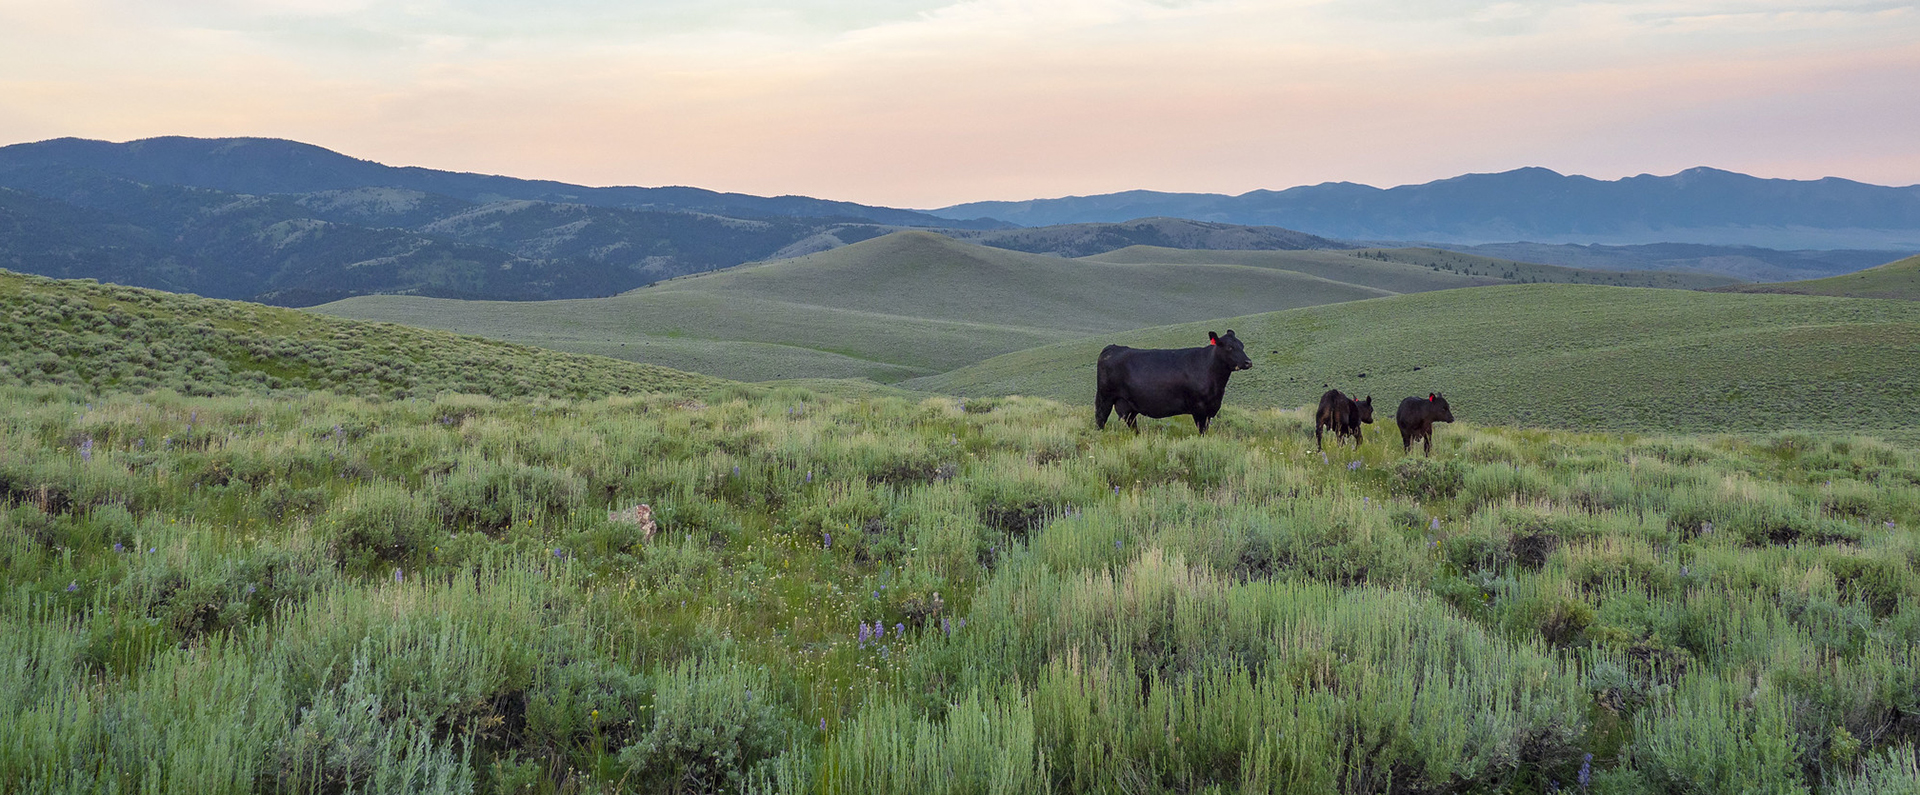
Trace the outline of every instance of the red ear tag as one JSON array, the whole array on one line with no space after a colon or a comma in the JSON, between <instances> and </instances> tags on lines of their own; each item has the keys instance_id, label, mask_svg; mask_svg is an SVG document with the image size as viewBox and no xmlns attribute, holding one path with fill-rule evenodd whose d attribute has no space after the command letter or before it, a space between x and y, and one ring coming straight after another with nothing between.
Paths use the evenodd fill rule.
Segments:
<instances>
[{"instance_id":1,"label":"red ear tag","mask_svg":"<svg viewBox=\"0 0 1920 795\"><path fill-rule=\"evenodd\" d=\"M1210 339L1209 341L1209 345L1212 346L1217 345L1217 340L1215 339Z\"/></svg>"},{"instance_id":2,"label":"red ear tag","mask_svg":"<svg viewBox=\"0 0 1920 795\"><path fill-rule=\"evenodd\" d=\"M1429 396L1429 402L1433 401L1437 399L1435 395L1431 392Z\"/></svg>"}]
</instances>

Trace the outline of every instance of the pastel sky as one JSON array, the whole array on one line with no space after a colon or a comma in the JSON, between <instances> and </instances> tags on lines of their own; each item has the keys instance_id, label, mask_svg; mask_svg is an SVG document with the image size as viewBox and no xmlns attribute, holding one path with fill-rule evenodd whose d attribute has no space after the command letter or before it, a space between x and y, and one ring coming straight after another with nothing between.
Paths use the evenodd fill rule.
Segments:
<instances>
[{"instance_id":1,"label":"pastel sky","mask_svg":"<svg viewBox=\"0 0 1920 795\"><path fill-rule=\"evenodd\" d=\"M0 0L0 145L70 135L119 141L162 135L286 137L385 163L610 185L685 185L769 195L791 193L909 208L1142 189L1231 193L1340 180L1386 186L1531 165L1607 179L1707 165L1777 178L1843 177L1881 184L1920 184L1920 7L1880 0L1656 0L1496 2L1481 0L618 0Z\"/></svg>"}]
</instances>

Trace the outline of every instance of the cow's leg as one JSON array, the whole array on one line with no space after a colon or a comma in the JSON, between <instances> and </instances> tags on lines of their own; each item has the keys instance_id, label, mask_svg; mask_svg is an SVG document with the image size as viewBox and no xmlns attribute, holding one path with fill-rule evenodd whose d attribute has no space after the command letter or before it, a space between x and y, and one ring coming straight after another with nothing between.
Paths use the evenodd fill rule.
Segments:
<instances>
[{"instance_id":1,"label":"cow's leg","mask_svg":"<svg viewBox=\"0 0 1920 795\"><path fill-rule=\"evenodd\" d=\"M1356 424L1354 428L1354 445L1357 450L1363 442L1363 433L1360 427Z\"/></svg>"},{"instance_id":2,"label":"cow's leg","mask_svg":"<svg viewBox=\"0 0 1920 795\"><path fill-rule=\"evenodd\" d=\"M1137 434L1139 430L1137 425L1138 409L1129 401L1122 399L1116 401L1115 405L1121 419Z\"/></svg>"},{"instance_id":3,"label":"cow's leg","mask_svg":"<svg viewBox=\"0 0 1920 795\"><path fill-rule=\"evenodd\" d=\"M1401 430L1403 442L1403 455L1409 453L1413 435L1408 428L1402 427Z\"/></svg>"},{"instance_id":4,"label":"cow's leg","mask_svg":"<svg viewBox=\"0 0 1920 795\"><path fill-rule=\"evenodd\" d=\"M1432 440L1433 438L1431 430L1424 436L1424 452L1427 457L1431 457L1432 447Z\"/></svg>"},{"instance_id":5,"label":"cow's leg","mask_svg":"<svg viewBox=\"0 0 1920 795\"><path fill-rule=\"evenodd\" d=\"M1317 418L1315 425L1316 449L1323 449L1323 440L1322 433L1324 426Z\"/></svg>"},{"instance_id":6,"label":"cow's leg","mask_svg":"<svg viewBox=\"0 0 1920 795\"><path fill-rule=\"evenodd\" d=\"M1115 402L1105 395L1097 395L1096 400L1095 412L1096 428L1103 431Z\"/></svg>"},{"instance_id":7,"label":"cow's leg","mask_svg":"<svg viewBox=\"0 0 1920 795\"><path fill-rule=\"evenodd\" d=\"M1192 415L1199 434L1205 435L1211 416L1201 412L1197 412Z\"/></svg>"}]
</instances>

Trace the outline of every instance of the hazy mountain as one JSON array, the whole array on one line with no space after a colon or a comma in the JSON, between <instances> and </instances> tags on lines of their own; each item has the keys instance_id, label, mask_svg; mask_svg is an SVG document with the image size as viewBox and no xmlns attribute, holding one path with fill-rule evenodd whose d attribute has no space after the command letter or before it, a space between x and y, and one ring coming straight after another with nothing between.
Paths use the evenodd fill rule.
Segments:
<instances>
[{"instance_id":1,"label":"hazy mountain","mask_svg":"<svg viewBox=\"0 0 1920 795\"><path fill-rule=\"evenodd\" d=\"M67 138L0 147L0 184L13 185L23 172L82 169L150 184L173 184L256 195L317 193L370 188L397 188L482 203L509 200L531 200L605 207L692 211L744 217L798 217L856 219L899 226L992 228L1005 225L993 222L960 223L920 212L795 196L763 197L684 187L590 187L557 182L408 167L395 167L350 157L318 146L280 139L159 137L123 143Z\"/></svg>"},{"instance_id":2,"label":"hazy mountain","mask_svg":"<svg viewBox=\"0 0 1920 795\"><path fill-rule=\"evenodd\" d=\"M1676 242L1799 248L1920 249L1920 186L1886 187L1833 178L1810 181L1766 179L1709 168L1694 168L1667 177L1644 175L1610 181L1560 174L1544 168L1525 168L1501 173L1468 175L1421 184L1382 189L1350 183L1329 183L1277 191L1259 190L1237 196L1142 191L1017 202L976 202L930 211L951 218L989 217L1024 225L1123 221L1150 216L1169 216L1236 224L1280 226L1332 238L1372 240L1418 240L1468 244L1523 240L1550 243L1634 244Z\"/></svg>"},{"instance_id":3,"label":"hazy mountain","mask_svg":"<svg viewBox=\"0 0 1920 795\"><path fill-rule=\"evenodd\" d=\"M404 189L368 189L260 196L178 185L150 185L89 170L40 170L0 191L0 267L44 275L102 280L180 292L299 306L370 293L404 293L448 297L520 300L608 295L670 277L764 259L797 240L838 231L855 240L885 232L848 230L853 224L823 219L736 219L710 215L521 201L482 204Z\"/></svg>"}]
</instances>

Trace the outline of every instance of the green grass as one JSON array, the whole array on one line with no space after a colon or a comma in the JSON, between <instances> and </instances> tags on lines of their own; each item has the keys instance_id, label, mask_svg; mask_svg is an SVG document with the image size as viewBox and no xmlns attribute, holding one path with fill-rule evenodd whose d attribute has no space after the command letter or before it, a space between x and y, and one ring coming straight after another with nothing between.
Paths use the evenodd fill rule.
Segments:
<instances>
[{"instance_id":1,"label":"green grass","mask_svg":"<svg viewBox=\"0 0 1920 795\"><path fill-rule=\"evenodd\" d=\"M1911 300L1920 300L1920 257L1910 257L1905 259L1843 275L1811 280L1731 286L1719 289L1731 292L1766 293L1839 296L1865 298Z\"/></svg>"},{"instance_id":2,"label":"green grass","mask_svg":"<svg viewBox=\"0 0 1920 795\"><path fill-rule=\"evenodd\" d=\"M1378 423L1370 433L1397 438L1391 416L1401 397L1444 391L1460 419L1494 424L1650 431L1763 431L1797 429L1913 436L1920 427L1909 408L1920 395L1913 353L1920 344L1920 309L1911 303L1797 296L1735 295L1566 285L1526 285L1426 293L1112 334L1004 355L951 373L903 382L902 386L937 393L976 395L1034 394L1091 406L1095 358L1100 348L1113 342L1143 347L1184 347L1203 343L1206 331L1234 328L1256 365L1232 377L1226 403L1248 407L1312 405L1328 386L1376 400Z\"/></svg>"},{"instance_id":3,"label":"green grass","mask_svg":"<svg viewBox=\"0 0 1920 795\"><path fill-rule=\"evenodd\" d=\"M726 381L646 364L556 353L527 346L399 326L349 321L292 310L81 281L64 281L0 271L0 384L57 384L89 393L162 389L199 395L320 389L389 397L430 396L442 392L513 396L600 397L621 393L713 390Z\"/></svg>"},{"instance_id":4,"label":"green grass","mask_svg":"<svg viewBox=\"0 0 1920 795\"><path fill-rule=\"evenodd\" d=\"M1519 282L1598 284L1614 286L1680 288L1710 287L1729 283L1731 279L1690 274L1657 274L1572 268L1504 260L1430 249L1392 249L1277 251L1227 251L1185 250L1146 246L1134 246L1087 258L1091 260L1143 264L1230 264L1291 270L1334 280L1405 293Z\"/></svg>"},{"instance_id":5,"label":"green grass","mask_svg":"<svg viewBox=\"0 0 1920 795\"><path fill-rule=\"evenodd\" d=\"M1644 436L1504 429L1463 422L1442 431L1433 459L1407 458L1377 438L1356 450L1314 451L1305 412L1229 408L1207 437L1175 425L1139 434L1094 431L1084 408L1040 399L835 399L793 387L732 386L697 398L665 394L585 400L363 399L331 394L191 398L165 393L81 398L61 387L0 388L0 627L0 778L11 792L1281 792L1866 792L1901 784L1920 738L1920 449L1853 435ZM607 514L645 502L660 522L652 538Z\"/></svg>"},{"instance_id":6,"label":"green grass","mask_svg":"<svg viewBox=\"0 0 1920 795\"><path fill-rule=\"evenodd\" d=\"M546 302L471 302L388 296L356 298L319 307L320 312L355 318L422 325L570 351L626 358L742 380L863 377L886 383L948 370L993 356L1058 340L1153 324L1381 296L1387 291L1287 271L1223 264L1176 268L1065 259L971 245L927 232L902 232L813 255L673 280L611 298Z\"/></svg>"}]
</instances>

